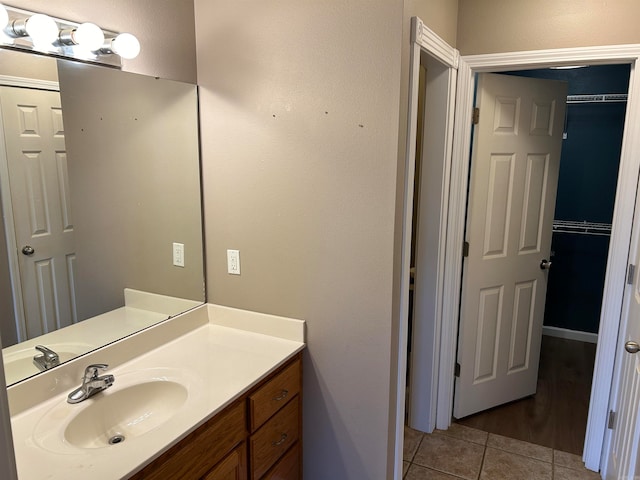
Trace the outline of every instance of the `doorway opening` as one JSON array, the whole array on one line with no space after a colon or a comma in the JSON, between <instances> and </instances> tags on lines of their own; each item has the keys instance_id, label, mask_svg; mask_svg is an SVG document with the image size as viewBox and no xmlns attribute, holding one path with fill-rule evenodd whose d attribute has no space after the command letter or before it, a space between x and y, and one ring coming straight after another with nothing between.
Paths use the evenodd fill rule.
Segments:
<instances>
[{"instance_id":1,"label":"doorway opening","mask_svg":"<svg viewBox=\"0 0 640 480\"><path fill-rule=\"evenodd\" d=\"M504 74L534 78L560 80L568 83L568 92L551 248L552 269L548 272L542 345L536 394L459 419L458 423L498 434L580 455L584 444L598 328L600 319L606 267L622 143L630 69L629 64L570 69L543 69L508 72Z\"/></svg>"}]
</instances>

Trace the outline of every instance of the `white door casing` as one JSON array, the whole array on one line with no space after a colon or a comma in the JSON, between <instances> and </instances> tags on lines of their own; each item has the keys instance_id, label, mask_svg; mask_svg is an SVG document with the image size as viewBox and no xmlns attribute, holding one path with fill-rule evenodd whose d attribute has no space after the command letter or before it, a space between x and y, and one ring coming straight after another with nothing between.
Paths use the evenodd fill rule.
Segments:
<instances>
[{"instance_id":1,"label":"white door casing","mask_svg":"<svg viewBox=\"0 0 640 480\"><path fill-rule=\"evenodd\" d=\"M613 395L611 410L616 413L611 426L613 430L608 441L608 451L606 469L606 480L633 479L637 472L638 454L640 443L640 353L628 353L625 349L625 342L640 342L640 275L636 266L631 285L626 289L616 363L616 373L614 383L614 390L617 394ZM635 265L640 265L640 224L637 217L634 222L634 227L630 257L630 262ZM640 215L640 197L636 207L636 216Z\"/></svg>"},{"instance_id":2,"label":"white door casing","mask_svg":"<svg viewBox=\"0 0 640 480\"><path fill-rule=\"evenodd\" d=\"M21 334L26 338L31 338L75 322L74 268L75 262L75 252L70 204L63 122L59 93L55 92L11 87L0 87L0 96L7 163L11 187L11 206L20 273L22 297L25 316ZM24 255L21 250L27 246L33 247L33 255Z\"/></svg>"},{"instance_id":3,"label":"white door casing","mask_svg":"<svg viewBox=\"0 0 640 480\"><path fill-rule=\"evenodd\" d=\"M560 156L567 85L563 82L493 74L479 74L477 104L481 111L474 139L467 226L467 240L470 246L464 269L458 359L461 366L454 402L454 416L458 418L536 393L538 366L548 271L541 268L541 261L549 259Z\"/></svg>"}]
</instances>

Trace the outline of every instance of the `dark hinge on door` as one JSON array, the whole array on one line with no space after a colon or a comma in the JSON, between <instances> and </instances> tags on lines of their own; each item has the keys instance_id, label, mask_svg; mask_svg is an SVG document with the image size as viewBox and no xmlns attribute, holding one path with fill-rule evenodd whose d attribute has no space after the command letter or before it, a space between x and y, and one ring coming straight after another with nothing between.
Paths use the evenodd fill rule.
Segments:
<instances>
[{"instance_id":1,"label":"dark hinge on door","mask_svg":"<svg viewBox=\"0 0 640 480\"><path fill-rule=\"evenodd\" d=\"M454 372L455 377L460 377L460 371L461 367L459 363L456 362Z\"/></svg>"},{"instance_id":2,"label":"dark hinge on door","mask_svg":"<svg viewBox=\"0 0 640 480\"><path fill-rule=\"evenodd\" d=\"M627 284L632 286L634 278L635 274L635 265L631 264L629 264L628 267L627 280Z\"/></svg>"},{"instance_id":3,"label":"dark hinge on door","mask_svg":"<svg viewBox=\"0 0 640 480\"><path fill-rule=\"evenodd\" d=\"M615 428L615 424L616 412L615 412L611 410L609 412L608 420L608 424L607 428L612 430Z\"/></svg>"},{"instance_id":4,"label":"dark hinge on door","mask_svg":"<svg viewBox=\"0 0 640 480\"><path fill-rule=\"evenodd\" d=\"M463 243L463 257L468 257L469 253L469 249L470 247L469 242L464 241L466 242Z\"/></svg>"},{"instance_id":5,"label":"dark hinge on door","mask_svg":"<svg viewBox=\"0 0 640 480\"><path fill-rule=\"evenodd\" d=\"M472 123L475 125L479 123L479 119L480 111L478 107L473 108Z\"/></svg>"}]
</instances>

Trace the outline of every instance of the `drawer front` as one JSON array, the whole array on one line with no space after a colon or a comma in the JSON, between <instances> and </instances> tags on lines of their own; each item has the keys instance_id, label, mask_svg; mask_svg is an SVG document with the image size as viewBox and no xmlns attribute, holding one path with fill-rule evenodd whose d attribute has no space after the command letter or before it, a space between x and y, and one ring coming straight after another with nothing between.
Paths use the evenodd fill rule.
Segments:
<instances>
[{"instance_id":1,"label":"drawer front","mask_svg":"<svg viewBox=\"0 0 640 480\"><path fill-rule=\"evenodd\" d=\"M269 381L255 392L249 396L249 405L250 431L254 432L266 421L300 391L301 383L300 379L301 371L301 361L298 359Z\"/></svg>"},{"instance_id":2,"label":"drawer front","mask_svg":"<svg viewBox=\"0 0 640 480\"><path fill-rule=\"evenodd\" d=\"M202 480L247 480L247 465L246 461L247 455L246 451L247 447L245 443L242 443L221 462L204 476Z\"/></svg>"},{"instance_id":3,"label":"drawer front","mask_svg":"<svg viewBox=\"0 0 640 480\"><path fill-rule=\"evenodd\" d=\"M266 473L287 450L298 440L299 432L299 397L291 401L250 438L250 451L251 479L256 480Z\"/></svg>"},{"instance_id":4,"label":"drawer front","mask_svg":"<svg viewBox=\"0 0 640 480\"><path fill-rule=\"evenodd\" d=\"M298 480L302 477L300 469L300 444L296 443L274 467L264 476L262 480Z\"/></svg>"},{"instance_id":5,"label":"drawer front","mask_svg":"<svg viewBox=\"0 0 640 480\"><path fill-rule=\"evenodd\" d=\"M161 480L183 478L200 478L205 474L246 437L246 405L241 401L229 407L189 435L174 447L133 476L133 479L147 480L156 479Z\"/></svg>"}]
</instances>

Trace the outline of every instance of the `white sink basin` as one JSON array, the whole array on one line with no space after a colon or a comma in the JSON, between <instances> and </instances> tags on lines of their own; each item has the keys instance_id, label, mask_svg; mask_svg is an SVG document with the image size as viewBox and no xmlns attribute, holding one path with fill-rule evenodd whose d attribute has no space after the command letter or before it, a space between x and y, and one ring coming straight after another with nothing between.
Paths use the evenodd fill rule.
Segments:
<instances>
[{"instance_id":1,"label":"white sink basin","mask_svg":"<svg viewBox=\"0 0 640 480\"><path fill-rule=\"evenodd\" d=\"M157 380L134 385L120 390L115 390L112 394L95 397L95 401L82 410L70 421L64 432L65 441L74 446L81 448L103 448L147 433L165 422L183 405L188 395L187 389L182 385L171 381ZM110 388L118 388L116 383Z\"/></svg>"},{"instance_id":2,"label":"white sink basin","mask_svg":"<svg viewBox=\"0 0 640 480\"><path fill-rule=\"evenodd\" d=\"M3 357L5 371L6 383L9 385L29 377L41 371L33 364L33 357L42 354L33 348L26 348L4 354ZM59 355L60 364L85 353L96 347L85 343L73 342L75 343L69 343L47 344L46 346L54 351Z\"/></svg>"},{"instance_id":3,"label":"white sink basin","mask_svg":"<svg viewBox=\"0 0 640 480\"><path fill-rule=\"evenodd\" d=\"M122 375L116 374L113 386L77 404L68 404L65 399L48 412L37 424L33 437L36 443L49 450L62 453L89 449L112 448L116 445L125 444L154 430L165 423L181 410L189 396L189 387L193 385L193 380L179 370L160 368Z\"/></svg>"}]
</instances>

